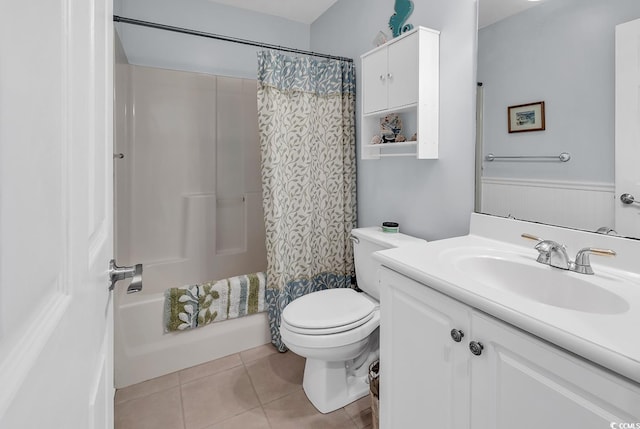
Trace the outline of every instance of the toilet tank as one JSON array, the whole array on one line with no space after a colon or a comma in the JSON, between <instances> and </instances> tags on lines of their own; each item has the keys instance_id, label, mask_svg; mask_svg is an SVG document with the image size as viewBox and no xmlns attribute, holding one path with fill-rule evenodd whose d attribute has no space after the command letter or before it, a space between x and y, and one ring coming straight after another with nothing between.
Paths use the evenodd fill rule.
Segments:
<instances>
[{"instance_id":1,"label":"toilet tank","mask_svg":"<svg viewBox=\"0 0 640 429\"><path fill-rule=\"evenodd\" d=\"M377 272L381 264L374 260L372 254L377 251L427 242L425 240L399 233L384 233L380 227L368 227L366 228L356 228L351 231L351 235L356 238L352 240L354 248L354 260L358 287L369 295L378 300L380 299L378 276Z\"/></svg>"}]
</instances>

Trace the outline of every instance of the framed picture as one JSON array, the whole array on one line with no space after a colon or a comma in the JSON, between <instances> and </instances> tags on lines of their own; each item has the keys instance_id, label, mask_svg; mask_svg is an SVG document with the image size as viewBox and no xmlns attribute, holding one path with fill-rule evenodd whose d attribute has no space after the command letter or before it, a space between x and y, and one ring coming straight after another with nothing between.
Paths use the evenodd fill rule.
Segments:
<instances>
[{"instance_id":1,"label":"framed picture","mask_svg":"<svg viewBox=\"0 0 640 429\"><path fill-rule=\"evenodd\" d=\"M508 106L508 129L509 133L536 131L545 130L545 116L544 101L532 103L512 106Z\"/></svg>"}]
</instances>

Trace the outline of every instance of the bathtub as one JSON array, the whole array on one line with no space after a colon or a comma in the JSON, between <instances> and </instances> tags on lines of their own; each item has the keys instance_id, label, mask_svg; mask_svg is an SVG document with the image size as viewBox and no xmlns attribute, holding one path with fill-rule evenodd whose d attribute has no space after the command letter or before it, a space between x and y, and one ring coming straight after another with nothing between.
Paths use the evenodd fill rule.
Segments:
<instances>
[{"instance_id":1,"label":"bathtub","mask_svg":"<svg viewBox=\"0 0 640 429\"><path fill-rule=\"evenodd\" d=\"M163 293L137 294L127 295L124 287L116 292L114 311L114 356L115 388L121 388L258 346L269 343L270 339L267 315L262 313L215 323L187 331L163 334L163 313L164 297Z\"/></svg>"}]
</instances>

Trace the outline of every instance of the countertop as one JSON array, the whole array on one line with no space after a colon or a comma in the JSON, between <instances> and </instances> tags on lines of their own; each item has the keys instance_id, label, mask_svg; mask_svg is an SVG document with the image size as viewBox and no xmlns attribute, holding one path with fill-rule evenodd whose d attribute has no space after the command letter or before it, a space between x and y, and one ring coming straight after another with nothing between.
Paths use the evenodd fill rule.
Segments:
<instances>
[{"instance_id":1,"label":"countertop","mask_svg":"<svg viewBox=\"0 0 640 429\"><path fill-rule=\"evenodd\" d=\"M373 256L385 266L451 297L578 355L640 384L640 274L601 264L593 257L594 277L558 269L560 276L578 276L582 280L593 282L623 298L629 305L628 310L615 314L601 314L556 307L538 302L511 292L489 286L475 280L458 269L454 269L447 259L453 249L472 249L509 253L527 263L536 264L537 251L533 247L533 243L522 240L522 245L497 240L481 235L474 234L472 221L472 233L466 236L442 240L376 252ZM546 230L522 231L552 234L553 230ZM475 228L482 234L486 234L486 228ZM590 240L594 234L587 233L585 240ZM551 267L542 266L543 269L557 270Z\"/></svg>"}]
</instances>

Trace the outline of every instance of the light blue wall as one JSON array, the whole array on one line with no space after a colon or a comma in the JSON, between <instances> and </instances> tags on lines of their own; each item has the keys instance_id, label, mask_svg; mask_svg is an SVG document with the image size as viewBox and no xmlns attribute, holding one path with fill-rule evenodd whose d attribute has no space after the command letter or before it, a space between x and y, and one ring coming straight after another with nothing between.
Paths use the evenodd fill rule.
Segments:
<instances>
[{"instance_id":1,"label":"light blue wall","mask_svg":"<svg viewBox=\"0 0 640 429\"><path fill-rule=\"evenodd\" d=\"M407 158L391 158L376 160L358 161L358 225L363 226L378 225L387 220L399 221L402 232L431 240L467 234L470 215L473 209L474 187L475 102L476 73L477 5L476 0L416 0L414 11L408 22L440 30L440 158L436 160L419 160ZM358 82L360 79L360 55L373 48L373 40L379 30L386 28L389 18L393 13L394 0L340 0L311 25L311 50L350 57L356 60ZM357 114L359 119L361 93L357 93L358 105ZM360 134L359 120L356 134Z\"/></svg>"},{"instance_id":2,"label":"light blue wall","mask_svg":"<svg viewBox=\"0 0 640 429\"><path fill-rule=\"evenodd\" d=\"M497 155L554 155L564 151L571 152L572 158L569 163L549 162L484 162L484 176L497 177L533 178L614 183L614 35L615 25L640 17L640 0L555 0L537 6L480 30L478 52L478 80L484 83L484 148L484 154L491 152ZM507 130L507 106L545 100L546 116L546 131L509 134Z\"/></svg>"},{"instance_id":3,"label":"light blue wall","mask_svg":"<svg viewBox=\"0 0 640 429\"><path fill-rule=\"evenodd\" d=\"M474 176L476 31L477 0L417 0L409 23L441 30L440 133L440 160L417 160L408 158L386 159L375 161L358 161L358 213L360 226L377 225L386 220L399 221L403 232L431 240L466 234L473 205ZM220 5L204 0L116 0L116 13L123 16L292 47L354 58L360 80L360 55L374 47L372 40L380 29L385 29L393 10L394 0L339 0L311 26L271 16ZM254 48L121 24L117 27L130 63L172 69L196 71L243 77L255 77L256 64ZM358 92L358 117L361 94Z\"/></svg>"},{"instance_id":4,"label":"light blue wall","mask_svg":"<svg viewBox=\"0 0 640 429\"><path fill-rule=\"evenodd\" d=\"M228 36L301 49L310 49L310 25L272 16L218 4L205 0L116 0L114 6L116 15ZM131 64L249 78L255 78L257 67L256 53L259 48L120 23L115 25Z\"/></svg>"}]
</instances>

